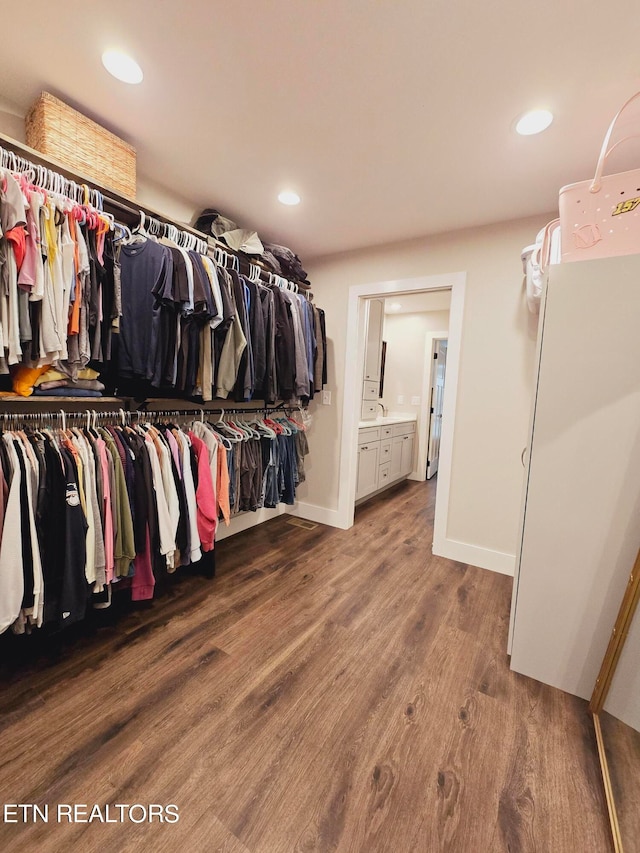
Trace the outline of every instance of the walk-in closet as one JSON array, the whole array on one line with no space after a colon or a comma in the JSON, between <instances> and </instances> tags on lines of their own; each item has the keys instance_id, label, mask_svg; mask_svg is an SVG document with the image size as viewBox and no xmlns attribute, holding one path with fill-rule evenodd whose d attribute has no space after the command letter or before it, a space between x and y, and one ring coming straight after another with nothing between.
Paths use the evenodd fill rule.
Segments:
<instances>
[{"instance_id":1,"label":"walk-in closet","mask_svg":"<svg viewBox=\"0 0 640 853\"><path fill-rule=\"evenodd\" d=\"M1 851L269 853L640 853L640 680L637 674L640 584L640 375L635 315L640 231L640 86L634 64L640 8L629 0L606 7L540 0L534 11L507 4L344 3L174 4L47 5L36 0L7 17L0 61L0 842Z\"/></svg>"}]
</instances>

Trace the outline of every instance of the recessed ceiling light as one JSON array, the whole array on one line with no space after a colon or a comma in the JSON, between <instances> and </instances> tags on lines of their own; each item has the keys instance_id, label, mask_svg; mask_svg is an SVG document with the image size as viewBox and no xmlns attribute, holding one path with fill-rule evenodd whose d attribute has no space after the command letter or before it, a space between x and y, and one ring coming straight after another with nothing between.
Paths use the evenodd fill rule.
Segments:
<instances>
[{"instance_id":1,"label":"recessed ceiling light","mask_svg":"<svg viewBox=\"0 0 640 853\"><path fill-rule=\"evenodd\" d=\"M399 303L395 302L390 304L389 308L391 309L389 310L397 311L401 309L402 307L403 306Z\"/></svg>"},{"instance_id":2,"label":"recessed ceiling light","mask_svg":"<svg viewBox=\"0 0 640 853\"><path fill-rule=\"evenodd\" d=\"M279 193L278 199L281 203L285 205L292 206L299 204L301 200L299 195L293 191L286 190Z\"/></svg>"},{"instance_id":3,"label":"recessed ceiling light","mask_svg":"<svg viewBox=\"0 0 640 853\"><path fill-rule=\"evenodd\" d=\"M106 50L102 56L102 62L107 71L119 80L126 83L133 84L139 84L143 79L143 74L142 70L136 61L124 53L118 50Z\"/></svg>"},{"instance_id":4,"label":"recessed ceiling light","mask_svg":"<svg viewBox=\"0 0 640 853\"><path fill-rule=\"evenodd\" d=\"M533 135L541 132L548 128L553 120L553 116L551 112L544 109L530 111L523 115L518 121L516 125L516 131L521 135Z\"/></svg>"}]
</instances>

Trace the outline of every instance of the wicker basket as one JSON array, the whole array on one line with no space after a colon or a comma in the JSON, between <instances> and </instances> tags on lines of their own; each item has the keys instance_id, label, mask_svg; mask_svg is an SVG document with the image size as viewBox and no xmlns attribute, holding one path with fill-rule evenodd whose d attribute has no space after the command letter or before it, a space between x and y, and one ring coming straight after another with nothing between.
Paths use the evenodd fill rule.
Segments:
<instances>
[{"instance_id":1,"label":"wicker basket","mask_svg":"<svg viewBox=\"0 0 640 853\"><path fill-rule=\"evenodd\" d=\"M47 92L43 91L26 116L26 136L27 144L43 154L59 161L71 170L121 194L134 199L136 194L136 152L133 147Z\"/></svg>"}]
</instances>

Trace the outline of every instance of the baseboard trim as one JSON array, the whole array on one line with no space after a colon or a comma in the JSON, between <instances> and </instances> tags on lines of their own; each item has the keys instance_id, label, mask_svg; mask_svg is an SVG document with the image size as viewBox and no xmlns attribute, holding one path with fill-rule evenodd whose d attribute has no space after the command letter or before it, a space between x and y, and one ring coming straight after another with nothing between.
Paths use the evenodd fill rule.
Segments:
<instances>
[{"instance_id":1,"label":"baseboard trim","mask_svg":"<svg viewBox=\"0 0 640 853\"><path fill-rule=\"evenodd\" d=\"M286 508L286 512L291 515L314 522L342 529L348 529L340 521L338 511L304 502L297 502L294 506Z\"/></svg>"},{"instance_id":2,"label":"baseboard trim","mask_svg":"<svg viewBox=\"0 0 640 853\"><path fill-rule=\"evenodd\" d=\"M220 541L236 534L242 532L280 515L286 512L290 508L278 503L277 507L270 509L261 508L254 513L248 512L243 513L232 518L228 527L221 521L219 522L216 534L216 542Z\"/></svg>"},{"instance_id":3,"label":"baseboard trim","mask_svg":"<svg viewBox=\"0 0 640 853\"><path fill-rule=\"evenodd\" d=\"M515 555L500 552L451 539L434 539L433 548L434 555L442 557L493 571L497 573L513 576L515 572Z\"/></svg>"}]
</instances>

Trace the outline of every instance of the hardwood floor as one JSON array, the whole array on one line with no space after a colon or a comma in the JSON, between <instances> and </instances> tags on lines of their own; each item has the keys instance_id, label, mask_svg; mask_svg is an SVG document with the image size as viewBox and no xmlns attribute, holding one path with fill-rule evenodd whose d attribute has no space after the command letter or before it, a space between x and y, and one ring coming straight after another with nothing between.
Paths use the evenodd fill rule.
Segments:
<instances>
[{"instance_id":1,"label":"hardwood floor","mask_svg":"<svg viewBox=\"0 0 640 853\"><path fill-rule=\"evenodd\" d=\"M43 659L5 674L0 695L0 790L2 803L50 804L50 823L0 824L0 848L4 851L224 851L228 853L437 853L529 853L605 853L610 847L598 761L585 702L509 671L506 650L511 578L431 556L434 484L407 483L361 506L351 531L291 527L285 515L217 545L217 579L185 578L163 598L88 637L74 639L57 662ZM55 809L57 804L178 804L179 823L56 823Z\"/></svg>"}]
</instances>

